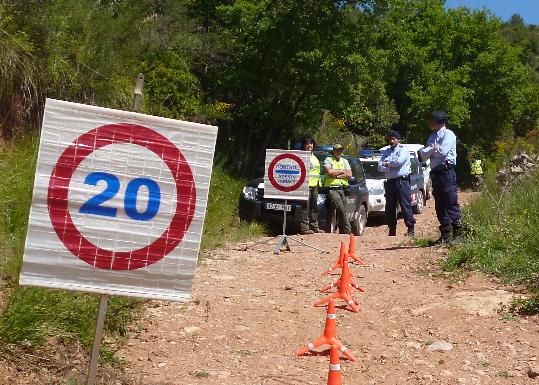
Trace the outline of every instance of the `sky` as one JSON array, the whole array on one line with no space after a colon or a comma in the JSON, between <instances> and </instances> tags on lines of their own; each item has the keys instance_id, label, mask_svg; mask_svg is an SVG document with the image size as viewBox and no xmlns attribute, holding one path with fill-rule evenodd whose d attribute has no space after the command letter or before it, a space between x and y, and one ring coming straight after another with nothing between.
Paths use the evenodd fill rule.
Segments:
<instances>
[{"instance_id":1,"label":"sky","mask_svg":"<svg viewBox=\"0 0 539 385\"><path fill-rule=\"evenodd\" d=\"M453 8L463 6L473 9L479 9L488 8L497 16L506 21L514 14L520 14L526 23L539 25L539 0L446 0L446 7Z\"/></svg>"}]
</instances>

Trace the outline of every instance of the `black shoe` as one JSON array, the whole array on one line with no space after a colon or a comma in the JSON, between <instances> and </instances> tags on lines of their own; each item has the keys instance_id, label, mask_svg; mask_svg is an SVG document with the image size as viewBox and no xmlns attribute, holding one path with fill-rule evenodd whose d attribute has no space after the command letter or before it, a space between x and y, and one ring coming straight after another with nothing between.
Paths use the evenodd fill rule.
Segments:
<instances>
[{"instance_id":1,"label":"black shoe","mask_svg":"<svg viewBox=\"0 0 539 385\"><path fill-rule=\"evenodd\" d=\"M407 232L406 231L405 236L413 238L414 236L415 238L415 235L414 226L409 226Z\"/></svg>"},{"instance_id":2,"label":"black shoe","mask_svg":"<svg viewBox=\"0 0 539 385\"><path fill-rule=\"evenodd\" d=\"M388 236L396 236L396 228L390 228L389 231Z\"/></svg>"},{"instance_id":3,"label":"black shoe","mask_svg":"<svg viewBox=\"0 0 539 385\"><path fill-rule=\"evenodd\" d=\"M304 230L306 231L301 231L300 234L303 235L309 235L314 234L314 231L312 230Z\"/></svg>"},{"instance_id":4,"label":"black shoe","mask_svg":"<svg viewBox=\"0 0 539 385\"><path fill-rule=\"evenodd\" d=\"M450 243L449 238L447 235L442 235L440 238L434 241L429 241L428 244L430 246L436 246L440 245L449 244Z\"/></svg>"},{"instance_id":5,"label":"black shoe","mask_svg":"<svg viewBox=\"0 0 539 385\"><path fill-rule=\"evenodd\" d=\"M461 235L456 235L458 236L454 236L450 243L452 244L450 245L456 245L460 244L464 242L464 237Z\"/></svg>"}]
</instances>

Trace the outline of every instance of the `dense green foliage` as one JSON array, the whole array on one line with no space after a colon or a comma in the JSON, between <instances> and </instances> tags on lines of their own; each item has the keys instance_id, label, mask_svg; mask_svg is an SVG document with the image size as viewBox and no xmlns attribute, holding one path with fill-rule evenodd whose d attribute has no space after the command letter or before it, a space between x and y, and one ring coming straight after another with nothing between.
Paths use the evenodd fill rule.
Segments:
<instances>
[{"instance_id":1,"label":"dense green foliage","mask_svg":"<svg viewBox=\"0 0 539 385\"><path fill-rule=\"evenodd\" d=\"M151 0L119 1L11 0L0 4L0 132L4 136L37 127L44 96L126 109L130 108L133 80L138 72L145 72L146 82L143 111L164 116L216 123L220 126L217 160L228 168L247 174L252 173L262 161L263 147L284 146L304 132L314 132L328 115L343 123L342 131L358 136L356 144L380 145L388 127L398 127L409 141L424 141L426 134L425 114L432 109L446 109L465 151L473 146L488 154L496 141L524 135L536 127L539 110L539 87L534 70L537 66L538 44L537 26L525 26L517 15L505 24L485 11L471 11L464 8L446 10L442 0L357 0L344 1L312 0L301 2L290 0Z\"/></svg>"},{"instance_id":2,"label":"dense green foliage","mask_svg":"<svg viewBox=\"0 0 539 385\"><path fill-rule=\"evenodd\" d=\"M528 179L514 184L506 189L501 189L495 184L496 168L494 163L486 174L486 182L481 196L477 197L464 209L463 222L465 226L467 241L459 247L451 249L444 268L451 271L458 268L479 269L498 276L505 283L517 283L528 287L533 295L531 299L516 302L517 310L527 313L539 312L539 235L537 231L539 224L539 173ZM516 150L539 151L539 137L533 137L525 141L517 142L500 149L498 165L506 160L508 155Z\"/></svg>"}]
</instances>

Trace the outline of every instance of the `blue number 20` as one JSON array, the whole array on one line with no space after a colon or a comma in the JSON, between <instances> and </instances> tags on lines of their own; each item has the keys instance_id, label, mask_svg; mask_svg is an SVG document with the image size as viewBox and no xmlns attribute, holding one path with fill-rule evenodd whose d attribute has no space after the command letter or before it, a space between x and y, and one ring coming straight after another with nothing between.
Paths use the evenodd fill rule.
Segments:
<instances>
[{"instance_id":1,"label":"blue number 20","mask_svg":"<svg viewBox=\"0 0 539 385\"><path fill-rule=\"evenodd\" d=\"M160 190L159 186L154 180L146 178L136 178L129 182L126 188L124 203L124 209L127 215L133 220L146 221L150 220L158 213L160 205ZM101 172L94 172L87 175L84 181L85 184L96 186L99 181L105 181L107 185L104 191L94 196L82 205L79 211L80 213L104 216L112 217L116 217L117 213L117 208L103 206L103 203L113 198L120 191L120 181L116 176L109 173ZM149 193L149 197L147 207L144 212L138 212L136 206L138 193L141 186L146 186Z\"/></svg>"}]
</instances>

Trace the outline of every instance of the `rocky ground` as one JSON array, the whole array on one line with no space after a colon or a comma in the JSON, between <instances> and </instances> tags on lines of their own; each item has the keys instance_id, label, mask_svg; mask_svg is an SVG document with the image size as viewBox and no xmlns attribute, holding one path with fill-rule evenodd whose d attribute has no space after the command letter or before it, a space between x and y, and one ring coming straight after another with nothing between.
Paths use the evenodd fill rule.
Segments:
<instances>
[{"instance_id":1,"label":"rocky ground","mask_svg":"<svg viewBox=\"0 0 539 385\"><path fill-rule=\"evenodd\" d=\"M292 242L292 251L273 255L274 241L242 251L241 244L206 254L197 271L190 305L152 301L139 327L117 356L125 360L127 370L137 384L152 385L217 384L325 384L328 366L327 350L308 356L294 357L294 351L322 333L326 309L312 307L313 302L323 296L317 290L334 280L336 276L321 277L322 270L332 265L337 256L340 239L348 241L346 236L322 234L302 237L304 241L331 251L329 256ZM367 227L365 235L356 239L359 253L368 265L351 267L366 291L358 296L363 310L357 314L337 309L337 331L340 338L358 358L356 364L343 360L344 384L539 384L539 377L532 379L530 369L539 367L539 317L515 317L502 311L519 288L501 286L496 279L477 275L455 277L442 273L438 265L448 252L443 248L422 248L411 244L402 236L388 239L384 225ZM436 227L433 204L430 200L423 214L418 217L417 234L421 237L433 237ZM404 234L405 228L400 223L399 234ZM469 195L461 194L462 201L468 199Z\"/></svg>"}]
</instances>

